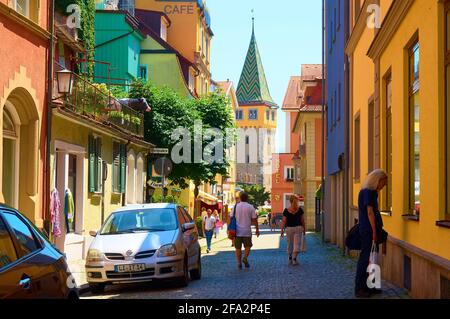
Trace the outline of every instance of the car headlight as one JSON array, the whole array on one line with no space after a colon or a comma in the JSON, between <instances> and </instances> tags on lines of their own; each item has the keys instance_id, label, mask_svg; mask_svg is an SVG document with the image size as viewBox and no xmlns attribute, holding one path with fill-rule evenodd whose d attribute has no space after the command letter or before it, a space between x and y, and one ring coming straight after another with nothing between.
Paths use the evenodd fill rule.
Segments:
<instances>
[{"instance_id":1,"label":"car headlight","mask_svg":"<svg viewBox=\"0 0 450 319\"><path fill-rule=\"evenodd\" d=\"M88 251L87 258L87 262L100 262L104 260L103 255L99 250L95 249L89 249Z\"/></svg>"},{"instance_id":2,"label":"car headlight","mask_svg":"<svg viewBox=\"0 0 450 319\"><path fill-rule=\"evenodd\" d=\"M176 256L177 254L176 246L172 244L168 244L170 245L165 245L160 247L157 254L158 257L165 257Z\"/></svg>"}]
</instances>

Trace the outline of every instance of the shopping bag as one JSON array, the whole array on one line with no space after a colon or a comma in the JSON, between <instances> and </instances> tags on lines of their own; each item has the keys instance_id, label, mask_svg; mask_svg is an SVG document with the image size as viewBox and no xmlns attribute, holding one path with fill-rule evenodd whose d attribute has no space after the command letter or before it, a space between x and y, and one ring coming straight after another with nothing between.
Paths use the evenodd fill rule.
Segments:
<instances>
[{"instance_id":1,"label":"shopping bag","mask_svg":"<svg viewBox=\"0 0 450 319\"><path fill-rule=\"evenodd\" d=\"M227 228L228 237L230 240L234 240L236 236L237 226L237 222L235 216L237 204L236 204L233 210L232 215L231 217L230 215L230 222Z\"/></svg>"},{"instance_id":2,"label":"shopping bag","mask_svg":"<svg viewBox=\"0 0 450 319\"><path fill-rule=\"evenodd\" d=\"M378 264L378 251L377 246L375 242L373 242L369 259L369 264L367 268L368 277L366 283L368 288L371 289L381 289L381 269L379 265Z\"/></svg>"},{"instance_id":3,"label":"shopping bag","mask_svg":"<svg viewBox=\"0 0 450 319\"><path fill-rule=\"evenodd\" d=\"M348 248L350 250L361 250L361 239L359 231L359 224L354 225L349 231L345 240L345 244Z\"/></svg>"},{"instance_id":4,"label":"shopping bag","mask_svg":"<svg viewBox=\"0 0 450 319\"><path fill-rule=\"evenodd\" d=\"M293 237L293 252L295 253L299 253L301 250L301 239L302 241L301 233L296 232Z\"/></svg>"},{"instance_id":5,"label":"shopping bag","mask_svg":"<svg viewBox=\"0 0 450 319\"><path fill-rule=\"evenodd\" d=\"M378 265L378 255L377 246L375 242L373 242L370 255L369 261L369 265L372 264Z\"/></svg>"},{"instance_id":6,"label":"shopping bag","mask_svg":"<svg viewBox=\"0 0 450 319\"><path fill-rule=\"evenodd\" d=\"M306 236L303 232L301 235L301 247L300 251L302 252L306 252Z\"/></svg>"}]
</instances>

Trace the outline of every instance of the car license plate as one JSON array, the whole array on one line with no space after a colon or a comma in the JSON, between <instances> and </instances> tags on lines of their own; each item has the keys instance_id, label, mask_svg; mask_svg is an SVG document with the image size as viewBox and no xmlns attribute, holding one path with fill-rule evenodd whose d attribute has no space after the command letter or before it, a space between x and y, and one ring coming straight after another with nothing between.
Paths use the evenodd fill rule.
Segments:
<instances>
[{"instance_id":1,"label":"car license plate","mask_svg":"<svg viewBox=\"0 0 450 319\"><path fill-rule=\"evenodd\" d=\"M126 264L124 265L115 265L115 272L121 273L124 272L137 272L144 271L146 268L145 264Z\"/></svg>"}]
</instances>

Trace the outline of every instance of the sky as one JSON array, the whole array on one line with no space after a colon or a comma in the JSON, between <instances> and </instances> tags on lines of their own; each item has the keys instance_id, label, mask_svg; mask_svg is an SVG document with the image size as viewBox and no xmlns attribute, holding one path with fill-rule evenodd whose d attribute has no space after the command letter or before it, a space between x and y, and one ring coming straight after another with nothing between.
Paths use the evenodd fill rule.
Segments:
<instances>
[{"instance_id":1,"label":"sky","mask_svg":"<svg viewBox=\"0 0 450 319\"><path fill-rule=\"evenodd\" d=\"M300 75L300 64L322 63L321 28L321 17L322 1L315 0L207 0L206 4L210 11L214 36L211 46L211 60L212 76L215 81L233 80L236 90L250 41L252 26L252 9L254 10L255 24L255 34L272 98L281 108L290 76ZM276 152L285 152L285 114L279 109L278 114L278 124L276 140Z\"/></svg>"}]
</instances>

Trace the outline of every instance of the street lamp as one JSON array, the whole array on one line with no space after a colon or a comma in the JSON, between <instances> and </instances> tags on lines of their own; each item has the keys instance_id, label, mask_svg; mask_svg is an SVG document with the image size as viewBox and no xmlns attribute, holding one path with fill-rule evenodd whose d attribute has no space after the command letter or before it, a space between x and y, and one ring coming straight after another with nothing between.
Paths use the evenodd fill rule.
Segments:
<instances>
[{"instance_id":1,"label":"street lamp","mask_svg":"<svg viewBox=\"0 0 450 319\"><path fill-rule=\"evenodd\" d=\"M57 79L58 91L61 94L69 94L72 92L73 82L73 74L70 70L64 69L56 72Z\"/></svg>"}]
</instances>

